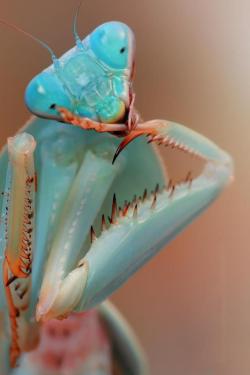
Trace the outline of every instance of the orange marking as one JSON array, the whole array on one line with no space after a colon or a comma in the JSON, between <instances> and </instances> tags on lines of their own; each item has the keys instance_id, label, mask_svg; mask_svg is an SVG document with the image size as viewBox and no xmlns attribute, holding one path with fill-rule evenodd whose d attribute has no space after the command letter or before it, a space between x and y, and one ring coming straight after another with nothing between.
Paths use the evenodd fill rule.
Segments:
<instances>
[{"instance_id":1,"label":"orange marking","mask_svg":"<svg viewBox=\"0 0 250 375\"><path fill-rule=\"evenodd\" d=\"M8 285L9 276L9 272L7 259L5 259L3 265L3 277L7 302L9 312L9 316L11 329L11 335L10 356L10 364L12 368L14 368L21 353L21 350L18 341L18 337L17 326L18 328L17 318L19 315L19 310L15 307L12 296L10 288Z\"/></svg>"},{"instance_id":2,"label":"orange marking","mask_svg":"<svg viewBox=\"0 0 250 375\"><path fill-rule=\"evenodd\" d=\"M27 278L28 276L28 274L22 271L20 267L22 266L23 262L22 262L19 257L13 264L11 261L8 256L7 254L6 256L6 260L10 269L14 276L16 276L18 278Z\"/></svg>"}]
</instances>

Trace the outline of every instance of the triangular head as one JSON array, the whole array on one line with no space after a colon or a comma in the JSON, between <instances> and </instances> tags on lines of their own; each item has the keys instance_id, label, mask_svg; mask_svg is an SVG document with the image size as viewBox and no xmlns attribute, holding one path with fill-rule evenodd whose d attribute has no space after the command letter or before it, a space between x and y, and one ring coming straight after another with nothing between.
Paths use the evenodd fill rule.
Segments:
<instances>
[{"instance_id":1,"label":"triangular head","mask_svg":"<svg viewBox=\"0 0 250 375\"><path fill-rule=\"evenodd\" d=\"M105 123L123 122L129 109L132 93L132 81L134 65L135 47L135 39L132 31L126 24L119 22L113 21L102 24L98 27L90 34L73 48L58 59L49 67L32 79L26 90L25 99L27 106L31 112L40 117L61 119L54 105L66 108L76 115Z\"/></svg>"}]
</instances>

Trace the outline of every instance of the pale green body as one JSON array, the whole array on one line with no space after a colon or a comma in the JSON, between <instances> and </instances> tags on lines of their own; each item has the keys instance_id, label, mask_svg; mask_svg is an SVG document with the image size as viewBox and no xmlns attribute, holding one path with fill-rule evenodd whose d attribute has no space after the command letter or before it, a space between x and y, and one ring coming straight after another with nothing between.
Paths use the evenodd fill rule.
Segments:
<instances>
[{"instance_id":1,"label":"pale green body","mask_svg":"<svg viewBox=\"0 0 250 375\"><path fill-rule=\"evenodd\" d=\"M112 160L120 140L110 134L90 132L49 120L33 118L16 137L8 141L8 150L4 149L0 158L0 191L4 192L0 200L2 209L0 239L0 321L6 329L0 335L0 375L37 375L36 371L21 367L15 371L10 369L11 354L13 363L23 358L22 354L31 338L36 321L44 322L52 318L62 318L73 312L86 310L98 306L214 201L231 180L233 168L230 156L206 138L181 125L163 120L153 120L138 125L135 130L142 129L146 135L149 128L151 141L166 144L202 158L205 165L201 175L191 182L187 180L173 188L169 184L169 179L154 148L146 143L144 138L136 139L120 156L112 166ZM90 50L73 49L61 58L59 66L53 65L35 78L26 90L26 101L32 111L44 117L55 116L51 104L56 103L82 115L103 121L112 122L120 118L119 106L122 102L127 107L129 103L130 77L133 63L131 49L123 61L118 53L121 49L119 38L111 43L111 55L105 55L106 47L100 50L94 39ZM139 346L111 308L104 305L101 310L109 326L110 332L129 362L131 374L142 375L148 372ZM26 290L25 298L20 300L15 289L15 280L8 285L13 275ZM128 31L121 39L131 43L131 35ZM99 60L110 66L107 73ZM106 218L107 226L101 225L103 213ZM32 225L32 231L27 231L27 221ZM29 242L22 234L29 235ZM90 231L92 225L96 233ZM95 59L91 55L95 50Z\"/></svg>"}]
</instances>

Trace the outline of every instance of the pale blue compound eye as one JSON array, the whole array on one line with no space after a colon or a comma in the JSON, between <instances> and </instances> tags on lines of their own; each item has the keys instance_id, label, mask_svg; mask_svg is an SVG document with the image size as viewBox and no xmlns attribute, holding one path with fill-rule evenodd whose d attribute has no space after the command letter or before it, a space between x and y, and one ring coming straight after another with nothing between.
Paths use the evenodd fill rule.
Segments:
<instances>
[{"instance_id":1,"label":"pale blue compound eye","mask_svg":"<svg viewBox=\"0 0 250 375\"><path fill-rule=\"evenodd\" d=\"M26 89L25 96L25 102L29 110L33 113L41 117L46 117L58 116L57 111L53 107L54 104L65 107L71 110L71 100L61 82L56 75L49 72L43 72L39 74L39 75L32 79Z\"/></svg>"},{"instance_id":2,"label":"pale blue compound eye","mask_svg":"<svg viewBox=\"0 0 250 375\"><path fill-rule=\"evenodd\" d=\"M111 68L118 69L127 69L131 68L134 59L135 45L135 40L134 35L132 31L127 25L120 22L109 22L104 24L103 24L94 30L90 35L90 41L89 41L91 50L93 51L98 59L102 61Z\"/></svg>"}]
</instances>

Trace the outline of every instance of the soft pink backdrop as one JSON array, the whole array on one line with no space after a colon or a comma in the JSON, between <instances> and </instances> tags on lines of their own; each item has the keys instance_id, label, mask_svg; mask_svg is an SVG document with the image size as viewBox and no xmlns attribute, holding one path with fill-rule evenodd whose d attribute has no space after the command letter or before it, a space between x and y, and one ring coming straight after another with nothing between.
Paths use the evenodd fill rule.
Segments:
<instances>
[{"instance_id":1,"label":"soft pink backdrop","mask_svg":"<svg viewBox=\"0 0 250 375\"><path fill-rule=\"evenodd\" d=\"M250 2L243 0L157 0L153 1L89 0L84 3L80 18L79 32L84 35L97 25L107 20L116 19L127 22L135 30L137 41L137 76L136 81L137 105L146 119L161 117L181 122L206 135L231 153L235 159L236 169L235 182L212 207L114 295L113 299L132 323L145 347L150 360L153 374L190 375L250 375L250 249L249 245L250 225L250 156L250 105ZM25 86L32 76L50 63L47 53L30 40L3 27L0 31L0 92L1 144L18 129L28 117L23 101L23 94ZM40 1L29 0L15 1L0 0L0 16L21 26L50 43L59 54L72 46L71 20L77 1L44 0Z\"/></svg>"}]
</instances>

